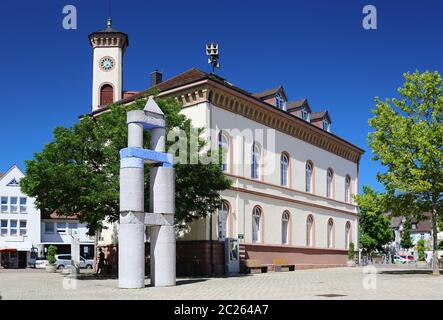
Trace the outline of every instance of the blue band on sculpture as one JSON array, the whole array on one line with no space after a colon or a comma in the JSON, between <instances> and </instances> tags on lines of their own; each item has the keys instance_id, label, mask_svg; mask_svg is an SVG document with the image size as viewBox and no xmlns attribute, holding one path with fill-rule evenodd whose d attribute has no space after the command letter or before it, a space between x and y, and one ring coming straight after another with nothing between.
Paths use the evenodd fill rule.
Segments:
<instances>
[{"instance_id":1,"label":"blue band on sculpture","mask_svg":"<svg viewBox=\"0 0 443 320\"><path fill-rule=\"evenodd\" d=\"M166 167L168 166L164 164L168 164L172 166L173 162L173 158L171 154L153 151L153 150L144 149L140 148L129 147L120 150L120 159L127 158L138 158L153 163L162 163Z\"/></svg>"},{"instance_id":2,"label":"blue band on sculpture","mask_svg":"<svg viewBox=\"0 0 443 320\"><path fill-rule=\"evenodd\" d=\"M144 163L143 159L132 157L128 157L126 158L122 158L120 161L120 168L144 168Z\"/></svg>"}]
</instances>

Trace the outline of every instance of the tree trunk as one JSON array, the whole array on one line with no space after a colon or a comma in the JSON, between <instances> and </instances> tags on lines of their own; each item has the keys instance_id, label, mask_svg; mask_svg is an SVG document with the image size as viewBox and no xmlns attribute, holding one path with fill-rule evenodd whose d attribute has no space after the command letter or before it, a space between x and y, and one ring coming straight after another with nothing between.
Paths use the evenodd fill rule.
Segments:
<instances>
[{"instance_id":1,"label":"tree trunk","mask_svg":"<svg viewBox=\"0 0 443 320\"><path fill-rule=\"evenodd\" d=\"M97 259L98 245L99 231L97 231L95 232L94 247L94 271L96 272L99 270L97 269L98 267Z\"/></svg>"},{"instance_id":2,"label":"tree trunk","mask_svg":"<svg viewBox=\"0 0 443 320\"><path fill-rule=\"evenodd\" d=\"M440 275L439 265L438 248L437 241L438 237L437 233L437 219L438 221L437 215L437 211L434 206L431 217L432 229L432 233L433 253L433 275L437 275L436 276Z\"/></svg>"}]
</instances>

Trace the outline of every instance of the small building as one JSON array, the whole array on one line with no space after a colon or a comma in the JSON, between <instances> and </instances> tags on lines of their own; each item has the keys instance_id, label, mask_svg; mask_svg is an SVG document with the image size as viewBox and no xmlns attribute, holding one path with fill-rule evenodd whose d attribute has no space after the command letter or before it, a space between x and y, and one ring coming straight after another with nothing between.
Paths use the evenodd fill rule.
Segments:
<instances>
[{"instance_id":1,"label":"small building","mask_svg":"<svg viewBox=\"0 0 443 320\"><path fill-rule=\"evenodd\" d=\"M0 175L0 259L2 267L11 268L25 268L30 265L35 258L37 247L40 241L40 211L34 207L35 199L27 196L20 190L20 180L24 177L24 173L14 164L6 173Z\"/></svg>"},{"instance_id":2,"label":"small building","mask_svg":"<svg viewBox=\"0 0 443 320\"><path fill-rule=\"evenodd\" d=\"M80 223L78 219L74 216L67 216L59 215L55 212L50 213L48 212L43 212L41 222L41 242L38 247L39 256L46 256L49 245L55 245L57 248L57 254L71 254L71 249L72 235L75 234L79 237L80 243L80 255L86 258L94 258L94 237L87 234L88 230L86 224Z\"/></svg>"},{"instance_id":3,"label":"small building","mask_svg":"<svg viewBox=\"0 0 443 320\"><path fill-rule=\"evenodd\" d=\"M412 219L411 224L411 228L410 232L412 241L414 246L417 245L418 240L423 239L425 242L425 247L432 248L432 225L430 221L430 215L426 214L429 218L420 222L416 219ZM395 251L398 252L404 251L404 248L401 247L401 239L403 235L404 225L405 221L406 221L405 217L392 217L390 226L394 231L395 238L391 246L394 247ZM412 252L415 250L412 248L408 251Z\"/></svg>"}]
</instances>

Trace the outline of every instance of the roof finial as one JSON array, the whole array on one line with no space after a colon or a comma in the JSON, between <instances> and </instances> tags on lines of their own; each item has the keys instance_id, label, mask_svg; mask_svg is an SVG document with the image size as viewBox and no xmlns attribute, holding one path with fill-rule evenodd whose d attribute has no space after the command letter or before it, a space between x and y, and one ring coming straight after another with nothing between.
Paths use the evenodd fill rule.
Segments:
<instances>
[{"instance_id":1,"label":"roof finial","mask_svg":"<svg viewBox=\"0 0 443 320\"><path fill-rule=\"evenodd\" d=\"M107 27L110 28L112 27L112 0L109 0L109 13L108 17L109 17L107 21Z\"/></svg>"}]
</instances>

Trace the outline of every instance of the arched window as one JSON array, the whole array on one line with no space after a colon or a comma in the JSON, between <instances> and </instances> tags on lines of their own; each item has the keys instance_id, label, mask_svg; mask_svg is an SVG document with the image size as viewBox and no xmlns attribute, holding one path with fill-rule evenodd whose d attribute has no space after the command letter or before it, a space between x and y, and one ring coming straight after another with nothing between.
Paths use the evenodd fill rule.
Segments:
<instances>
[{"instance_id":1,"label":"arched window","mask_svg":"<svg viewBox=\"0 0 443 320\"><path fill-rule=\"evenodd\" d=\"M108 84L106 84L102 86L100 90L100 105L102 106L110 104L114 102L114 90L112 86Z\"/></svg>"},{"instance_id":2,"label":"arched window","mask_svg":"<svg viewBox=\"0 0 443 320\"><path fill-rule=\"evenodd\" d=\"M306 182L305 180L306 186L306 192L312 192L312 189L313 165L311 161L308 161L306 164L305 172L306 178Z\"/></svg>"},{"instance_id":3,"label":"arched window","mask_svg":"<svg viewBox=\"0 0 443 320\"><path fill-rule=\"evenodd\" d=\"M251 178L256 179L260 178L259 177L259 172L261 157L261 150L258 144L254 142L253 146L252 147L252 154L251 173Z\"/></svg>"},{"instance_id":4,"label":"arched window","mask_svg":"<svg viewBox=\"0 0 443 320\"><path fill-rule=\"evenodd\" d=\"M351 195L351 179L349 175L347 175L345 179L345 202L350 203Z\"/></svg>"},{"instance_id":5,"label":"arched window","mask_svg":"<svg viewBox=\"0 0 443 320\"><path fill-rule=\"evenodd\" d=\"M334 246L334 222L332 218L331 217L328 221L327 230L327 247L329 248L333 248Z\"/></svg>"},{"instance_id":6,"label":"arched window","mask_svg":"<svg viewBox=\"0 0 443 320\"><path fill-rule=\"evenodd\" d=\"M351 241L351 223L348 221L345 226L345 249L349 249L349 245Z\"/></svg>"},{"instance_id":7,"label":"arched window","mask_svg":"<svg viewBox=\"0 0 443 320\"><path fill-rule=\"evenodd\" d=\"M229 151L229 140L225 133L224 134L221 130L218 137L218 144L219 152L220 152L222 156L221 163L221 169L224 173L225 172L227 171L227 167Z\"/></svg>"},{"instance_id":8,"label":"arched window","mask_svg":"<svg viewBox=\"0 0 443 320\"><path fill-rule=\"evenodd\" d=\"M289 162L289 158L287 154L286 153L282 153L281 158L281 185L284 186L288 186L288 180Z\"/></svg>"},{"instance_id":9,"label":"arched window","mask_svg":"<svg viewBox=\"0 0 443 320\"><path fill-rule=\"evenodd\" d=\"M309 215L307 219L306 239L306 245L309 246L314 246L314 219L312 215Z\"/></svg>"},{"instance_id":10,"label":"arched window","mask_svg":"<svg viewBox=\"0 0 443 320\"><path fill-rule=\"evenodd\" d=\"M333 181L334 175L333 170L329 168L327 171L326 191L326 196L330 198L332 198L333 190Z\"/></svg>"},{"instance_id":11,"label":"arched window","mask_svg":"<svg viewBox=\"0 0 443 320\"><path fill-rule=\"evenodd\" d=\"M282 215L282 244L284 244L284 245L289 243L289 226L290 216L289 212L285 211Z\"/></svg>"},{"instance_id":12,"label":"arched window","mask_svg":"<svg viewBox=\"0 0 443 320\"><path fill-rule=\"evenodd\" d=\"M224 242L225 238L229 235L229 216L230 208L228 202L224 201L222 201L218 211L218 220L219 230L218 228L219 234L219 240L223 240Z\"/></svg>"},{"instance_id":13,"label":"arched window","mask_svg":"<svg viewBox=\"0 0 443 320\"><path fill-rule=\"evenodd\" d=\"M252 221L253 228L252 233L252 241L255 242L260 242L261 240L261 231L262 233L261 226L262 228L261 224L262 212L260 208L259 207L255 207L253 210Z\"/></svg>"}]
</instances>

